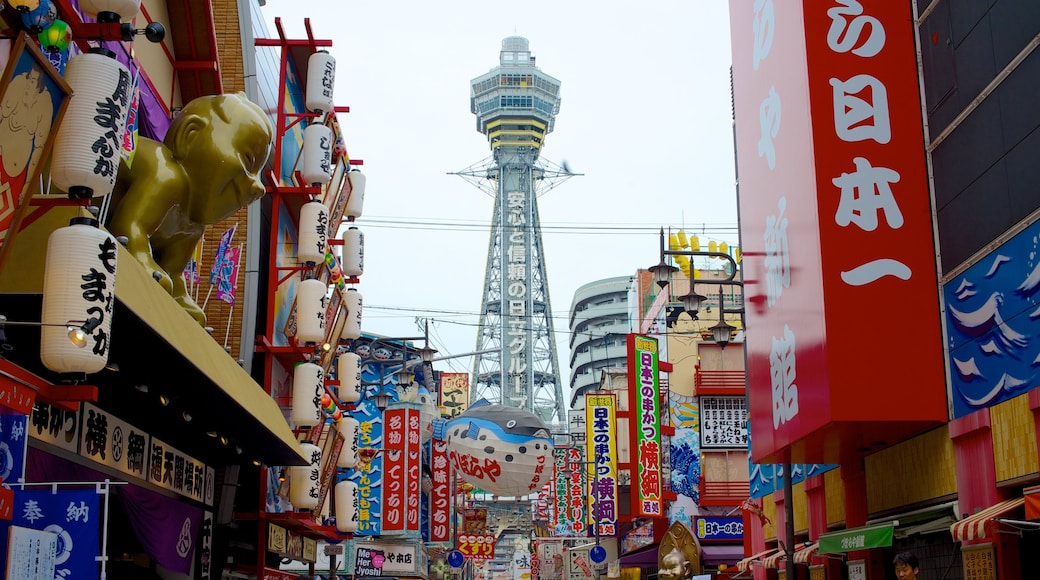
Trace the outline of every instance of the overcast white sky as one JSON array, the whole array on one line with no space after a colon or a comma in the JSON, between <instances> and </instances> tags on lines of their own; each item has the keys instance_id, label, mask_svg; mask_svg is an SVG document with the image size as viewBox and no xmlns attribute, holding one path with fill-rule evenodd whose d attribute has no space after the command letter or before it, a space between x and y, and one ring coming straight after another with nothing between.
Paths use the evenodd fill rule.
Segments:
<instances>
[{"instance_id":1,"label":"overcast white sky","mask_svg":"<svg viewBox=\"0 0 1040 580\"><path fill-rule=\"evenodd\" d=\"M728 3L720 0L653 0L638 2L575 0L531 0L519 3L466 0L417 1L269 0L262 10L269 27L278 16L290 38L305 38L304 19L309 17L315 37L334 41L330 52L337 58L336 104L352 111L338 116L351 158L362 159L368 180L364 216L357 221L366 237L365 272L359 288L365 298L364 331L391 336L419 336L415 317L430 317L434 346L447 355L474 351L485 272L493 199L457 176L450 175L490 156L491 152L469 109L469 81L496 66L503 37L526 36L540 69L561 81L561 110L540 156L585 176L572 178L538 199L562 384L568 385L568 312L575 289L593 280L629 275L658 261L658 228L684 228L707 239L737 243L729 74L730 58ZM438 370L471 371L471 358L435 363Z\"/></svg>"}]
</instances>

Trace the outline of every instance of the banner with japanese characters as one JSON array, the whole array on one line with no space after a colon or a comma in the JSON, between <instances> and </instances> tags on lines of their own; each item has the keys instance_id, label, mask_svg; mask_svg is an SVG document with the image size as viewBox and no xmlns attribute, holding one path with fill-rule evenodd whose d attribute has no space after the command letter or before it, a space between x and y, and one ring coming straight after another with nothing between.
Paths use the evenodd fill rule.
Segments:
<instances>
[{"instance_id":1,"label":"banner with japanese characters","mask_svg":"<svg viewBox=\"0 0 1040 580\"><path fill-rule=\"evenodd\" d=\"M396 406L384 411L384 433L383 462L384 462L382 535L400 535L406 531L407 479L406 438L407 411L404 407Z\"/></svg>"},{"instance_id":2,"label":"banner with japanese characters","mask_svg":"<svg viewBox=\"0 0 1040 580\"><path fill-rule=\"evenodd\" d=\"M936 269L931 201L925 156L912 3L833 0L794 2L730 0L735 127L743 253L743 274L748 334L745 341L754 461L781 464L792 450L801 462L827 463L836 460L841 451L901 440L947 420L946 379ZM915 313L914 338L895 347L888 340L863 340L863 305L875 303L879 297L898 297L900 311ZM878 372L862 372L863 361L877 361Z\"/></svg>"},{"instance_id":3,"label":"banner with japanese characters","mask_svg":"<svg viewBox=\"0 0 1040 580\"><path fill-rule=\"evenodd\" d=\"M451 505L452 499L451 470L448 458L448 446L446 440L431 439L431 472L432 486L429 500L430 504L430 543L445 543L451 541Z\"/></svg>"},{"instance_id":4,"label":"banner with japanese characters","mask_svg":"<svg viewBox=\"0 0 1040 580\"><path fill-rule=\"evenodd\" d=\"M49 532L57 535L57 548L54 559L54 577L65 580L96 579L100 572L96 559L99 555L99 539L103 515L100 510L100 496L93 488L83 489L28 489L15 492L15 503L11 525Z\"/></svg>"},{"instance_id":5,"label":"banner with japanese characters","mask_svg":"<svg viewBox=\"0 0 1040 580\"><path fill-rule=\"evenodd\" d=\"M617 535L619 507L618 502L616 408L616 394L585 394L586 434L589 451L589 459L588 466L585 470L591 487L585 490L589 507L589 521L596 526L593 532L602 537Z\"/></svg>"},{"instance_id":6,"label":"banner with japanese characters","mask_svg":"<svg viewBox=\"0 0 1040 580\"><path fill-rule=\"evenodd\" d=\"M630 421L633 438L635 459L635 480L639 484L633 487L635 491L632 495L632 513L642 517L660 517L664 514L662 496L661 463L661 403L659 373L659 355L658 340L652 337L634 334L629 334L627 338L627 354L630 406L635 415Z\"/></svg>"},{"instance_id":7,"label":"banner with japanese characters","mask_svg":"<svg viewBox=\"0 0 1040 580\"><path fill-rule=\"evenodd\" d=\"M405 490L405 533L418 537L421 533L420 522L422 455L421 428L421 410L417 403L405 403L406 421L404 448L406 467Z\"/></svg>"}]
</instances>

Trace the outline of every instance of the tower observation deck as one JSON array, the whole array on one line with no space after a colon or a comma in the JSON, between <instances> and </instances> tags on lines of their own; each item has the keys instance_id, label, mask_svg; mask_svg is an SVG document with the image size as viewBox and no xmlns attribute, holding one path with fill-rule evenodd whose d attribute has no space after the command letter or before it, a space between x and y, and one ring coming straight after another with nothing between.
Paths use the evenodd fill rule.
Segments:
<instances>
[{"instance_id":1,"label":"tower observation deck","mask_svg":"<svg viewBox=\"0 0 1040 580\"><path fill-rule=\"evenodd\" d=\"M526 38L511 35L502 41L499 66L471 81L471 110L476 116L477 130L487 137L493 156L478 172L483 186L495 198L476 350L473 375L472 397L530 410L549 423L567 421L548 291L537 200L541 188L559 173L539 163L539 154L546 135L552 131L560 105L560 82L537 68Z\"/></svg>"}]
</instances>

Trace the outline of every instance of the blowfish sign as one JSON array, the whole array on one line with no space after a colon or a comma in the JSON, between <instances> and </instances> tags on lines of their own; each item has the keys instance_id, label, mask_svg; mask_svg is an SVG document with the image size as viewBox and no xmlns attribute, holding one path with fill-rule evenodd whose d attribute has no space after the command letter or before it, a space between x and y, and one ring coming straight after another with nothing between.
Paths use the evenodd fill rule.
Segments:
<instances>
[{"instance_id":1,"label":"blowfish sign","mask_svg":"<svg viewBox=\"0 0 1040 580\"><path fill-rule=\"evenodd\" d=\"M827 463L824 438L840 436L854 449L859 441L893 441L946 419L945 382L930 202L924 153L914 34L910 3L839 0L796 2L730 0L740 215L745 237L744 269L748 327L747 356L754 461L780 458L793 446L809 462ZM915 339L894 347L885 341L862 341L860 304L875 303L878 296L898 296L902 309L924 314L915 325ZM861 360L883 360L888 379L859 371Z\"/></svg>"},{"instance_id":2,"label":"blowfish sign","mask_svg":"<svg viewBox=\"0 0 1040 580\"><path fill-rule=\"evenodd\" d=\"M481 489L496 495L518 497L537 492L549 479L551 472L550 457L554 448L549 431L540 418L526 410L498 405L491 405L486 403L472 405L467 411L446 425L451 464L458 474L466 481Z\"/></svg>"}]
</instances>

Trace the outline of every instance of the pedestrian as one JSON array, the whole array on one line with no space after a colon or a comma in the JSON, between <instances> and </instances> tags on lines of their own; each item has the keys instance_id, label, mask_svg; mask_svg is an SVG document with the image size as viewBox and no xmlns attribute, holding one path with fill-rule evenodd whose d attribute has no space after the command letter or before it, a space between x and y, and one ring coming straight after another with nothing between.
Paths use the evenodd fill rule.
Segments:
<instances>
[{"instance_id":1,"label":"pedestrian","mask_svg":"<svg viewBox=\"0 0 1040 580\"><path fill-rule=\"evenodd\" d=\"M898 580L917 580L920 571L918 559L913 553L907 552L903 552L896 555L893 561L895 574Z\"/></svg>"}]
</instances>

